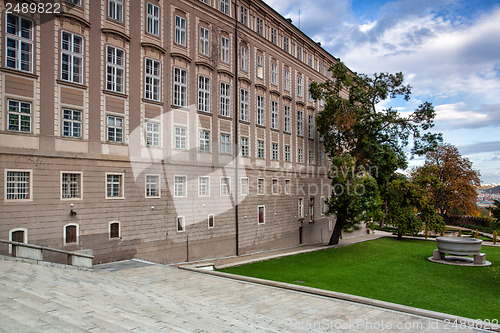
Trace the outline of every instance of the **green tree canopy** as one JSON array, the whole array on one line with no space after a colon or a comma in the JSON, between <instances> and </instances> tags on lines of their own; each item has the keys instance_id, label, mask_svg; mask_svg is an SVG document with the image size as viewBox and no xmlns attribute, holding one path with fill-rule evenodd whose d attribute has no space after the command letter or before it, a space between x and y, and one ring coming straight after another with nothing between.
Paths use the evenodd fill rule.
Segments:
<instances>
[{"instance_id":1,"label":"green tree canopy","mask_svg":"<svg viewBox=\"0 0 500 333\"><path fill-rule=\"evenodd\" d=\"M332 79L320 84L314 82L311 86L312 98L325 100L324 110L319 113L316 119L317 128L324 140L325 151L331 157L333 173L343 168L350 168L344 173L352 176L342 178L331 177L333 189L332 198L329 202L329 212L337 215L337 221L329 243L337 244L342 230L363 218L377 215L380 210L380 190L385 188L392 174L399 168L406 168L407 160L404 148L413 140L412 154L421 155L435 148L441 139L441 135L427 132L433 125L435 112L431 104L426 102L407 115L403 115L391 108L380 110L375 109L380 101L399 97L406 101L410 100L411 86L403 84L404 78L402 73L393 74L377 73L372 76L352 73L341 61L331 66ZM367 185L367 191L356 193L348 191L354 183ZM342 186L345 191L337 191ZM369 177L365 176L369 170Z\"/></svg>"}]
</instances>

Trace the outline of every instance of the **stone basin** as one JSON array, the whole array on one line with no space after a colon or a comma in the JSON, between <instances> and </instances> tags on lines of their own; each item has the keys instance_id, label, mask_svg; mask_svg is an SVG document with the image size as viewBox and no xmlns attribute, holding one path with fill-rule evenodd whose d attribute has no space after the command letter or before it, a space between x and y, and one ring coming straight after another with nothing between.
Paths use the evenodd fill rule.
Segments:
<instances>
[{"instance_id":1,"label":"stone basin","mask_svg":"<svg viewBox=\"0 0 500 333\"><path fill-rule=\"evenodd\" d=\"M480 254L481 248L482 240L474 238L452 237L437 237L437 246L440 253L445 254L450 254L459 256L478 255Z\"/></svg>"}]
</instances>

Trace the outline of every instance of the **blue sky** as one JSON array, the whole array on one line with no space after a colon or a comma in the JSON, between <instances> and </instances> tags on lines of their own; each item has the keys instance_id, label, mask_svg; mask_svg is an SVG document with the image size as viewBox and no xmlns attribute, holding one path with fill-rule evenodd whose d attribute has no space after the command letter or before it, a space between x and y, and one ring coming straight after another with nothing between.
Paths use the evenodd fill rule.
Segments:
<instances>
[{"instance_id":1,"label":"blue sky","mask_svg":"<svg viewBox=\"0 0 500 333\"><path fill-rule=\"evenodd\" d=\"M473 167L481 172L483 184L500 184L500 0L397 0L393 1L375 0L318 0L314 1L294 0L265 0L268 4L285 17L290 17L297 26L300 12L300 28L315 41L320 41L325 49L343 61L355 72L370 74L377 72L403 72L407 82L413 87L412 101L404 105L397 101L393 104L383 103L380 107L398 107L402 112L410 111L426 100L433 103L437 113L435 131L443 133L444 142L457 146L462 154L473 162ZM409 165L420 165L423 159L413 159Z\"/></svg>"}]
</instances>

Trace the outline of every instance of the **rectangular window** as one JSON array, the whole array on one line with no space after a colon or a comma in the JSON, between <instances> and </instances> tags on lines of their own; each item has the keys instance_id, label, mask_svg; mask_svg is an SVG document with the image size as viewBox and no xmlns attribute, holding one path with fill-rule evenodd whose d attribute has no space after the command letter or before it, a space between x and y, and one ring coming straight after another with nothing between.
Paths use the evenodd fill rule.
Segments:
<instances>
[{"instance_id":1,"label":"rectangular window","mask_svg":"<svg viewBox=\"0 0 500 333\"><path fill-rule=\"evenodd\" d=\"M314 162L314 152L313 150L309 150L308 153L308 163L310 164L314 164L315 160Z\"/></svg>"},{"instance_id":2,"label":"rectangular window","mask_svg":"<svg viewBox=\"0 0 500 333\"><path fill-rule=\"evenodd\" d=\"M107 142L123 143L123 132L124 128L123 123L123 117L113 116L107 116Z\"/></svg>"},{"instance_id":3,"label":"rectangular window","mask_svg":"<svg viewBox=\"0 0 500 333\"><path fill-rule=\"evenodd\" d=\"M81 191L81 173L61 173L61 198L63 199L82 198Z\"/></svg>"},{"instance_id":4,"label":"rectangular window","mask_svg":"<svg viewBox=\"0 0 500 333\"><path fill-rule=\"evenodd\" d=\"M283 47L284 51L288 53L289 51L289 38L285 36L283 38Z\"/></svg>"},{"instance_id":5,"label":"rectangular window","mask_svg":"<svg viewBox=\"0 0 500 333\"><path fill-rule=\"evenodd\" d=\"M262 140L257 140L257 158L261 159L265 159L265 142Z\"/></svg>"},{"instance_id":6,"label":"rectangular window","mask_svg":"<svg viewBox=\"0 0 500 333\"><path fill-rule=\"evenodd\" d=\"M241 155L245 157L248 157L249 155L249 141L248 137L241 137Z\"/></svg>"},{"instance_id":7,"label":"rectangular window","mask_svg":"<svg viewBox=\"0 0 500 333\"><path fill-rule=\"evenodd\" d=\"M302 97L303 95L303 94L302 77L298 76L297 77L297 96Z\"/></svg>"},{"instance_id":8,"label":"rectangular window","mask_svg":"<svg viewBox=\"0 0 500 333\"><path fill-rule=\"evenodd\" d=\"M220 114L221 116L230 117L231 115L231 88L230 84L225 83L221 81L220 88Z\"/></svg>"},{"instance_id":9,"label":"rectangular window","mask_svg":"<svg viewBox=\"0 0 500 333\"><path fill-rule=\"evenodd\" d=\"M279 121L278 117L279 115L278 106L278 102L276 101L271 101L271 128L277 130L279 127Z\"/></svg>"},{"instance_id":10,"label":"rectangular window","mask_svg":"<svg viewBox=\"0 0 500 333\"><path fill-rule=\"evenodd\" d=\"M108 5L109 3L108 10L108 15L110 19L116 20L120 22L123 22L123 0L108 0Z\"/></svg>"},{"instance_id":11,"label":"rectangular window","mask_svg":"<svg viewBox=\"0 0 500 333\"><path fill-rule=\"evenodd\" d=\"M32 21L22 17L11 14L7 14L6 23L6 43L5 47L6 53L6 67L31 73L33 72L33 61L34 39L34 26Z\"/></svg>"},{"instance_id":12,"label":"rectangular window","mask_svg":"<svg viewBox=\"0 0 500 333\"><path fill-rule=\"evenodd\" d=\"M309 223L314 223L314 198L310 198L309 203Z\"/></svg>"},{"instance_id":13,"label":"rectangular window","mask_svg":"<svg viewBox=\"0 0 500 333\"><path fill-rule=\"evenodd\" d=\"M240 6L240 22L244 25L246 26L247 24L248 12L246 7Z\"/></svg>"},{"instance_id":14,"label":"rectangular window","mask_svg":"<svg viewBox=\"0 0 500 333\"><path fill-rule=\"evenodd\" d=\"M296 54L297 60L298 58L301 62L302 60L302 47L298 45L297 46L296 50Z\"/></svg>"},{"instance_id":15,"label":"rectangular window","mask_svg":"<svg viewBox=\"0 0 500 333\"><path fill-rule=\"evenodd\" d=\"M324 215L326 211L326 205L325 198L326 197L322 196L320 198L320 211L321 215Z\"/></svg>"},{"instance_id":16,"label":"rectangular window","mask_svg":"<svg viewBox=\"0 0 500 333\"><path fill-rule=\"evenodd\" d=\"M179 16L175 16L175 43L181 46L186 46L186 19L183 19L185 18Z\"/></svg>"},{"instance_id":17,"label":"rectangular window","mask_svg":"<svg viewBox=\"0 0 500 333\"><path fill-rule=\"evenodd\" d=\"M160 88L161 84L161 71L160 62L152 59L146 58L145 61L145 98L151 100L160 101L161 92Z\"/></svg>"},{"instance_id":18,"label":"rectangular window","mask_svg":"<svg viewBox=\"0 0 500 333\"><path fill-rule=\"evenodd\" d=\"M227 15L229 15L229 0L220 0L220 11L223 13Z\"/></svg>"},{"instance_id":19,"label":"rectangular window","mask_svg":"<svg viewBox=\"0 0 500 333\"><path fill-rule=\"evenodd\" d=\"M313 63L312 58L312 54L310 53L308 53L308 66L312 67Z\"/></svg>"},{"instance_id":20,"label":"rectangular window","mask_svg":"<svg viewBox=\"0 0 500 333\"><path fill-rule=\"evenodd\" d=\"M175 106L186 107L187 105L187 74L186 70L175 67L174 70L173 99L173 103Z\"/></svg>"},{"instance_id":21,"label":"rectangular window","mask_svg":"<svg viewBox=\"0 0 500 333\"><path fill-rule=\"evenodd\" d=\"M284 107L284 132L289 133L291 133L291 115L290 106L286 105Z\"/></svg>"},{"instance_id":22,"label":"rectangular window","mask_svg":"<svg viewBox=\"0 0 500 333\"><path fill-rule=\"evenodd\" d=\"M222 196L226 196L230 195L230 178L228 177L221 177L220 182L220 195Z\"/></svg>"},{"instance_id":23,"label":"rectangular window","mask_svg":"<svg viewBox=\"0 0 500 333\"><path fill-rule=\"evenodd\" d=\"M285 181L285 188L284 190L285 194L290 194L290 181L291 180L287 179Z\"/></svg>"},{"instance_id":24,"label":"rectangular window","mask_svg":"<svg viewBox=\"0 0 500 333\"><path fill-rule=\"evenodd\" d=\"M257 98L257 115L256 113L257 121L257 125L264 126L265 126L265 121L264 100L264 96L258 95Z\"/></svg>"},{"instance_id":25,"label":"rectangular window","mask_svg":"<svg viewBox=\"0 0 500 333\"><path fill-rule=\"evenodd\" d=\"M32 103L8 99L8 130L27 133L31 133L31 122L32 118L31 111L31 104Z\"/></svg>"},{"instance_id":26,"label":"rectangular window","mask_svg":"<svg viewBox=\"0 0 500 333\"><path fill-rule=\"evenodd\" d=\"M273 44L277 44L277 30L275 28L271 27L271 41Z\"/></svg>"},{"instance_id":27,"label":"rectangular window","mask_svg":"<svg viewBox=\"0 0 500 333\"><path fill-rule=\"evenodd\" d=\"M230 135L228 134L221 134L220 149L220 154L231 154L231 150Z\"/></svg>"},{"instance_id":28,"label":"rectangular window","mask_svg":"<svg viewBox=\"0 0 500 333\"><path fill-rule=\"evenodd\" d=\"M241 195L248 195L249 193L249 179L245 177L242 177L241 180Z\"/></svg>"},{"instance_id":29,"label":"rectangular window","mask_svg":"<svg viewBox=\"0 0 500 333\"><path fill-rule=\"evenodd\" d=\"M323 74L323 63L320 59L318 62L318 70L320 74Z\"/></svg>"},{"instance_id":30,"label":"rectangular window","mask_svg":"<svg viewBox=\"0 0 500 333\"><path fill-rule=\"evenodd\" d=\"M203 27L200 27L200 53L204 55L209 56L209 40L210 42L209 34L209 30Z\"/></svg>"},{"instance_id":31,"label":"rectangular window","mask_svg":"<svg viewBox=\"0 0 500 333\"><path fill-rule=\"evenodd\" d=\"M125 92L124 91L125 79L125 55L124 51L118 48L111 46L107 46L106 78L106 89L110 91L121 93Z\"/></svg>"},{"instance_id":32,"label":"rectangular window","mask_svg":"<svg viewBox=\"0 0 500 333\"><path fill-rule=\"evenodd\" d=\"M264 224L265 222L265 206L261 205L263 206L258 206L258 224Z\"/></svg>"},{"instance_id":33,"label":"rectangular window","mask_svg":"<svg viewBox=\"0 0 500 333\"><path fill-rule=\"evenodd\" d=\"M290 91L290 72L288 68L285 68L284 71L284 90L289 91Z\"/></svg>"},{"instance_id":34,"label":"rectangular window","mask_svg":"<svg viewBox=\"0 0 500 333\"><path fill-rule=\"evenodd\" d=\"M178 216L177 219L177 231L180 232L184 232L185 230L185 218L182 216Z\"/></svg>"},{"instance_id":35,"label":"rectangular window","mask_svg":"<svg viewBox=\"0 0 500 333\"><path fill-rule=\"evenodd\" d=\"M198 111L209 113L210 113L210 78L202 75L199 75L198 84Z\"/></svg>"},{"instance_id":36,"label":"rectangular window","mask_svg":"<svg viewBox=\"0 0 500 333\"><path fill-rule=\"evenodd\" d=\"M230 59L229 38L222 36L221 39L221 61L225 63L229 63L230 61Z\"/></svg>"},{"instance_id":37,"label":"rectangular window","mask_svg":"<svg viewBox=\"0 0 500 333\"><path fill-rule=\"evenodd\" d=\"M303 198L299 198L298 201L298 217L300 218L304 218L304 202Z\"/></svg>"},{"instance_id":38,"label":"rectangular window","mask_svg":"<svg viewBox=\"0 0 500 333\"><path fill-rule=\"evenodd\" d=\"M82 111L66 109L62 109L62 136L66 137L77 138L82 138Z\"/></svg>"},{"instance_id":39,"label":"rectangular window","mask_svg":"<svg viewBox=\"0 0 500 333\"><path fill-rule=\"evenodd\" d=\"M271 82L273 85L277 85L278 70L278 66L277 63L273 62L271 62Z\"/></svg>"},{"instance_id":40,"label":"rectangular window","mask_svg":"<svg viewBox=\"0 0 500 333\"><path fill-rule=\"evenodd\" d=\"M241 70L246 71L248 71L248 48L244 46L242 46L241 49Z\"/></svg>"},{"instance_id":41,"label":"rectangular window","mask_svg":"<svg viewBox=\"0 0 500 333\"><path fill-rule=\"evenodd\" d=\"M309 83L308 86L308 91L307 89L308 95L308 100L309 102L313 102L313 99L311 91L311 83Z\"/></svg>"},{"instance_id":42,"label":"rectangular window","mask_svg":"<svg viewBox=\"0 0 500 333\"><path fill-rule=\"evenodd\" d=\"M256 31L259 35L263 35L263 20L261 18L257 17L256 20Z\"/></svg>"},{"instance_id":43,"label":"rectangular window","mask_svg":"<svg viewBox=\"0 0 500 333\"><path fill-rule=\"evenodd\" d=\"M314 116L312 115L308 115L308 135L309 139L314 139Z\"/></svg>"},{"instance_id":44,"label":"rectangular window","mask_svg":"<svg viewBox=\"0 0 500 333\"><path fill-rule=\"evenodd\" d=\"M110 239L119 238L121 237L120 228L120 223L118 222L113 222L109 224L109 237Z\"/></svg>"},{"instance_id":45,"label":"rectangular window","mask_svg":"<svg viewBox=\"0 0 500 333\"><path fill-rule=\"evenodd\" d=\"M74 243L78 243L78 225L72 224L70 225L66 225L64 228L64 245L66 245Z\"/></svg>"},{"instance_id":46,"label":"rectangular window","mask_svg":"<svg viewBox=\"0 0 500 333\"><path fill-rule=\"evenodd\" d=\"M260 195L264 195L265 193L265 180L263 178L259 178L258 180L257 178L257 194Z\"/></svg>"},{"instance_id":47,"label":"rectangular window","mask_svg":"<svg viewBox=\"0 0 500 333\"><path fill-rule=\"evenodd\" d=\"M261 79L263 79L263 59L262 55L257 55L257 77Z\"/></svg>"},{"instance_id":48,"label":"rectangular window","mask_svg":"<svg viewBox=\"0 0 500 333\"><path fill-rule=\"evenodd\" d=\"M67 81L79 84L83 84L83 37L64 31L62 32L61 59L61 80Z\"/></svg>"},{"instance_id":49,"label":"rectangular window","mask_svg":"<svg viewBox=\"0 0 500 333\"><path fill-rule=\"evenodd\" d=\"M249 120L249 91L244 89L240 89L240 120L243 121L248 122Z\"/></svg>"},{"instance_id":50,"label":"rectangular window","mask_svg":"<svg viewBox=\"0 0 500 333\"><path fill-rule=\"evenodd\" d=\"M5 182L6 194L6 200L31 200L31 171L6 171L6 178Z\"/></svg>"},{"instance_id":51,"label":"rectangular window","mask_svg":"<svg viewBox=\"0 0 500 333\"><path fill-rule=\"evenodd\" d=\"M287 162L291 162L291 149L290 145L285 145L284 148L284 160Z\"/></svg>"},{"instance_id":52,"label":"rectangular window","mask_svg":"<svg viewBox=\"0 0 500 333\"><path fill-rule=\"evenodd\" d=\"M211 229L209 228L214 228L214 216L215 215L212 214L208 215L208 228Z\"/></svg>"},{"instance_id":53,"label":"rectangular window","mask_svg":"<svg viewBox=\"0 0 500 333\"><path fill-rule=\"evenodd\" d=\"M303 136L303 128L304 122L303 115L303 111L299 110L297 112L297 135L299 136Z\"/></svg>"},{"instance_id":54,"label":"rectangular window","mask_svg":"<svg viewBox=\"0 0 500 333\"><path fill-rule=\"evenodd\" d=\"M201 177L198 177L198 196L209 196L209 177L205 176Z\"/></svg>"},{"instance_id":55,"label":"rectangular window","mask_svg":"<svg viewBox=\"0 0 500 333\"><path fill-rule=\"evenodd\" d=\"M65 0L65 1L73 4L77 6L81 6L81 0Z\"/></svg>"},{"instance_id":56,"label":"rectangular window","mask_svg":"<svg viewBox=\"0 0 500 333\"><path fill-rule=\"evenodd\" d=\"M123 193L123 175L121 174L107 174L106 177L106 198L121 198L124 196Z\"/></svg>"},{"instance_id":57,"label":"rectangular window","mask_svg":"<svg viewBox=\"0 0 500 333\"><path fill-rule=\"evenodd\" d=\"M298 163L302 163L304 162L303 149L304 148L298 148L297 164Z\"/></svg>"},{"instance_id":58,"label":"rectangular window","mask_svg":"<svg viewBox=\"0 0 500 333\"><path fill-rule=\"evenodd\" d=\"M154 147L159 147L160 145L160 124L155 122L150 121L146 121L146 132L145 130L146 145Z\"/></svg>"},{"instance_id":59,"label":"rectangular window","mask_svg":"<svg viewBox=\"0 0 500 333\"><path fill-rule=\"evenodd\" d=\"M145 178L145 196L148 197L160 197L160 176L158 175L146 175Z\"/></svg>"},{"instance_id":60,"label":"rectangular window","mask_svg":"<svg viewBox=\"0 0 500 333\"><path fill-rule=\"evenodd\" d=\"M278 179L272 179L272 194L278 194L279 192L278 185L279 185L278 183Z\"/></svg>"},{"instance_id":61,"label":"rectangular window","mask_svg":"<svg viewBox=\"0 0 500 333\"><path fill-rule=\"evenodd\" d=\"M272 143L272 160L278 160L279 158L279 154L278 145L279 147L278 143Z\"/></svg>"},{"instance_id":62,"label":"rectangular window","mask_svg":"<svg viewBox=\"0 0 500 333\"><path fill-rule=\"evenodd\" d=\"M185 150L186 148L187 138L186 127L176 126L174 128L174 136L175 148Z\"/></svg>"},{"instance_id":63,"label":"rectangular window","mask_svg":"<svg viewBox=\"0 0 500 333\"><path fill-rule=\"evenodd\" d=\"M174 196L177 197L183 197L187 196L186 187L186 177L184 176L175 176L174 179Z\"/></svg>"},{"instance_id":64,"label":"rectangular window","mask_svg":"<svg viewBox=\"0 0 500 333\"><path fill-rule=\"evenodd\" d=\"M148 2L147 7L147 32L156 36L159 36L159 22L160 14L159 7Z\"/></svg>"},{"instance_id":65,"label":"rectangular window","mask_svg":"<svg viewBox=\"0 0 500 333\"><path fill-rule=\"evenodd\" d=\"M200 130L199 133L199 151L202 152L210 152L210 132L207 130Z\"/></svg>"}]
</instances>

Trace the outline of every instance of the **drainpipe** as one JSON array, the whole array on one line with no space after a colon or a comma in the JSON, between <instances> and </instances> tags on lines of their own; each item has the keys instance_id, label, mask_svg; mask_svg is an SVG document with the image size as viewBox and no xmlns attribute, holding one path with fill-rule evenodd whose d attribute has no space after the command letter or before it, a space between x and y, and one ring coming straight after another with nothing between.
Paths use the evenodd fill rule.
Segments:
<instances>
[{"instance_id":1,"label":"drainpipe","mask_svg":"<svg viewBox=\"0 0 500 333\"><path fill-rule=\"evenodd\" d=\"M235 164L235 184L234 199L235 207L234 205L235 215L235 239L236 255L239 256L239 228L238 211L239 205L238 201L239 187L239 174L238 170L239 166L238 156L239 152L238 139L238 97L239 99L238 90L238 29L237 6L237 1L235 0L234 3L234 16L235 22L234 45L235 62L234 63L234 76L235 80L234 89L234 120L233 118L234 126L234 136L233 143L234 149L233 153Z\"/></svg>"}]
</instances>

